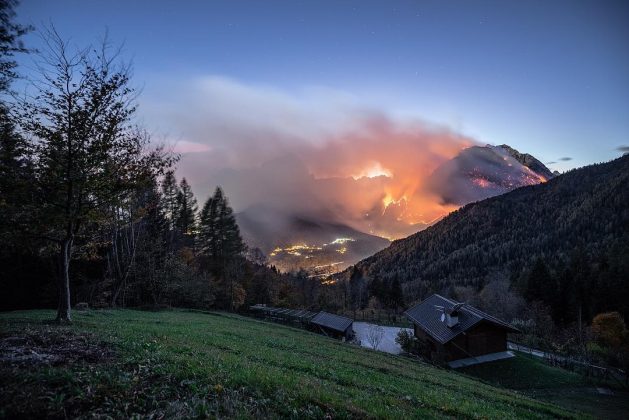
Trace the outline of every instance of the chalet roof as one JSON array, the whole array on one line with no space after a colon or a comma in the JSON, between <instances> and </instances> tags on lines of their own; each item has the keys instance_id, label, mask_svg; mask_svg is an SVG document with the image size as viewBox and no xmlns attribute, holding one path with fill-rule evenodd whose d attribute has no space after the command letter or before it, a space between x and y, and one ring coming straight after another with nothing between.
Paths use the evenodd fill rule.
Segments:
<instances>
[{"instance_id":1,"label":"chalet roof","mask_svg":"<svg viewBox=\"0 0 629 420\"><path fill-rule=\"evenodd\" d=\"M459 310L458 319L458 324L452 327L448 327L441 319L442 312L436 309L435 306L440 306L447 310L459 303L436 294L433 294L420 303L405 312L408 318L439 343L444 344L483 321L488 322L498 327L503 328L509 332L521 332L508 323L464 303Z\"/></svg>"},{"instance_id":2,"label":"chalet roof","mask_svg":"<svg viewBox=\"0 0 629 420\"><path fill-rule=\"evenodd\" d=\"M316 315L317 313L301 309L280 308L276 307L272 307L260 304L256 304L249 309L265 313L269 315L275 316L288 319L306 321Z\"/></svg>"},{"instance_id":3,"label":"chalet roof","mask_svg":"<svg viewBox=\"0 0 629 420\"><path fill-rule=\"evenodd\" d=\"M341 332L345 332L352 324L353 320L349 318L333 314L327 312L321 311L310 320L311 324L317 325L337 331Z\"/></svg>"}]
</instances>

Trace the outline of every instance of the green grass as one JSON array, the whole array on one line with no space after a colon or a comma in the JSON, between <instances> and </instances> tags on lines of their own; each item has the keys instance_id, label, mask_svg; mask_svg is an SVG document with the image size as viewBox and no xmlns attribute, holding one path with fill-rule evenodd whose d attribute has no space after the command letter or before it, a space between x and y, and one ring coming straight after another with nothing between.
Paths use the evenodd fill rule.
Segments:
<instances>
[{"instance_id":1,"label":"green grass","mask_svg":"<svg viewBox=\"0 0 629 420\"><path fill-rule=\"evenodd\" d=\"M74 322L70 327L50 326L43 321L53 318L52 311L27 311L0 314L0 331L3 336L28 332L87 334L91 342L103 341L113 348L116 356L100 363L79 362L58 366L13 367L0 363L0 400L6 417L14 417L22 409L34 416L77 416L91 414L129 417L135 414L174 417L236 417L349 418L574 418L576 414L556 406L399 356L394 356L357 347L304 331L229 314L176 311L148 312L118 310L75 313Z\"/></svg>"},{"instance_id":2,"label":"green grass","mask_svg":"<svg viewBox=\"0 0 629 420\"><path fill-rule=\"evenodd\" d=\"M562 369L550 366L531 356L518 353L515 358L499 360L494 362L481 364L459 369L459 371L484 380L498 386L516 390L540 389L574 387L591 385L581 375Z\"/></svg>"},{"instance_id":3,"label":"green grass","mask_svg":"<svg viewBox=\"0 0 629 420\"><path fill-rule=\"evenodd\" d=\"M595 387L599 386L608 387L610 383L600 384L579 374L548 365L538 358L520 353L516 353L516 358L502 360L463 368L457 371L473 377L478 378L490 384L518 391L541 400L548 401L574 411L584 412L599 418L614 419L625 419L629 410L629 394L626 389L615 387L613 391L614 395L604 395L599 393Z\"/></svg>"}]
</instances>

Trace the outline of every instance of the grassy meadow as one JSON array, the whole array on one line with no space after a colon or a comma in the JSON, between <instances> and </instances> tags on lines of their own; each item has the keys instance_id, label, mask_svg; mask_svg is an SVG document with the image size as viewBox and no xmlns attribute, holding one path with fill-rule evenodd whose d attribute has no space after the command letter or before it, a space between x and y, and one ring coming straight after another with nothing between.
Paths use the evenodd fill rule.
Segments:
<instances>
[{"instance_id":1,"label":"grassy meadow","mask_svg":"<svg viewBox=\"0 0 629 420\"><path fill-rule=\"evenodd\" d=\"M582 412L590 414L598 418L611 419L626 419L629 412L629 392L625 386L617 381L607 380L603 381L585 377L579 374L545 364L538 358L517 352L517 357L463 368L457 371L482 380L490 384L504 388L515 390L538 399L551 402L576 412ZM604 388L609 393L600 393L598 388Z\"/></svg>"},{"instance_id":2,"label":"grassy meadow","mask_svg":"<svg viewBox=\"0 0 629 420\"><path fill-rule=\"evenodd\" d=\"M126 417L139 416L203 418L209 417L368 418L572 418L581 416L549 403L536 400L520 393L492 386L473 378L433 367L407 358L371 351L298 329L230 314L179 311L145 312L129 310L106 310L75 312L73 325L61 327L48 323L55 313L43 310L0 313L0 417L13 418L18 415L55 417L100 416Z\"/></svg>"}]
</instances>

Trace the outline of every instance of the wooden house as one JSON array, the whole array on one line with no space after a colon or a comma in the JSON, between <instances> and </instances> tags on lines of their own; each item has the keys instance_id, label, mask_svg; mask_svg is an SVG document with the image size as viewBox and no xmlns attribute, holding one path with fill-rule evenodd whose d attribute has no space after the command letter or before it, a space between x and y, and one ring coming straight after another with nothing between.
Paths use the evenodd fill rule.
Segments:
<instances>
[{"instance_id":1,"label":"wooden house","mask_svg":"<svg viewBox=\"0 0 629 420\"><path fill-rule=\"evenodd\" d=\"M517 329L506 322L499 319L466 304L453 301L435 293L404 313L414 325L414 333L416 337L428 343L430 347L427 352L430 358L447 362L507 352L507 333L520 333ZM489 356L483 360L492 360Z\"/></svg>"}]
</instances>

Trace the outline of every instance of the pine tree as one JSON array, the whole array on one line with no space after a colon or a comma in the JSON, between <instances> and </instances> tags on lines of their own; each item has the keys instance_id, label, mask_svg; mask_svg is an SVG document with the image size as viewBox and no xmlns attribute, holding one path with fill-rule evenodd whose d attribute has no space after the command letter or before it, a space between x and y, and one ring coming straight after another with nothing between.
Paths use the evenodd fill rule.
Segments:
<instances>
[{"instance_id":1,"label":"pine tree","mask_svg":"<svg viewBox=\"0 0 629 420\"><path fill-rule=\"evenodd\" d=\"M219 209L222 198L222 190L218 187L214 194L205 203L202 209L200 217L200 222L198 240L198 245L201 255L211 260L215 260L219 258L219 250L222 246L219 235L217 233L218 229Z\"/></svg>"},{"instance_id":2,"label":"pine tree","mask_svg":"<svg viewBox=\"0 0 629 420\"><path fill-rule=\"evenodd\" d=\"M169 229L174 232L176 228L176 220L179 213L178 196L180 191L173 171L171 170L165 174L161 184L162 196L164 213L169 223Z\"/></svg>"},{"instance_id":3,"label":"pine tree","mask_svg":"<svg viewBox=\"0 0 629 420\"><path fill-rule=\"evenodd\" d=\"M217 300L224 308L232 310L240 305L242 295L239 280L241 269L240 259L245 249L233 212L221 188L217 187L213 196L208 199L204 205L201 213L198 240L198 245L203 262L214 275L218 291Z\"/></svg>"},{"instance_id":4,"label":"pine tree","mask_svg":"<svg viewBox=\"0 0 629 420\"><path fill-rule=\"evenodd\" d=\"M185 178L183 178L180 184L179 190L177 194L177 208L176 227L182 234L189 237L194 235L196 231L196 219L198 208L197 202L193 194L190 186Z\"/></svg>"},{"instance_id":5,"label":"pine tree","mask_svg":"<svg viewBox=\"0 0 629 420\"><path fill-rule=\"evenodd\" d=\"M17 63L14 58L15 53L25 53L29 51L23 46L20 38L32 29L13 22L17 1L3 0L0 4L0 215L0 237L16 228L16 224L25 219L19 215L23 212L27 212L25 200L28 196L28 188L32 183L32 179L28 179L31 173L27 146L24 138L17 133L15 127L15 116L10 111L11 105L5 102L5 95L11 92L10 84L18 76L15 70ZM12 238L12 242L16 239Z\"/></svg>"},{"instance_id":6,"label":"pine tree","mask_svg":"<svg viewBox=\"0 0 629 420\"><path fill-rule=\"evenodd\" d=\"M25 219L21 216L24 212L28 212L29 187L32 183L32 166L27 145L23 137L17 133L8 109L4 104L0 102L0 212L3 216L0 221L0 235L16 230Z\"/></svg>"},{"instance_id":7,"label":"pine tree","mask_svg":"<svg viewBox=\"0 0 629 420\"><path fill-rule=\"evenodd\" d=\"M222 264L227 261L240 256L245 249L233 212L221 188L217 187L213 196L208 199L204 205L201 213L199 233L199 242L200 254L210 259L214 266Z\"/></svg>"},{"instance_id":8,"label":"pine tree","mask_svg":"<svg viewBox=\"0 0 629 420\"><path fill-rule=\"evenodd\" d=\"M9 90L11 82L18 76L15 70L17 63L14 58L15 53L23 53L28 52L21 41L21 37L30 31L33 27L20 25L14 22L16 2L15 0L2 0L0 3L0 92L4 93Z\"/></svg>"},{"instance_id":9,"label":"pine tree","mask_svg":"<svg viewBox=\"0 0 629 420\"><path fill-rule=\"evenodd\" d=\"M223 236L223 258L232 259L241 255L246 250L232 209L229 205L227 199L224 197L220 207L220 226Z\"/></svg>"}]
</instances>

